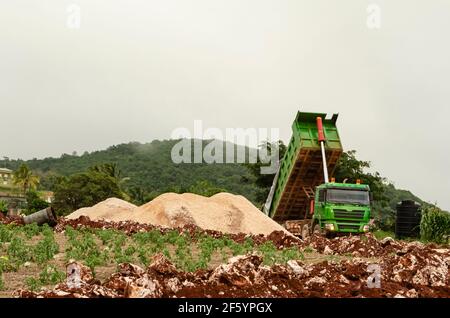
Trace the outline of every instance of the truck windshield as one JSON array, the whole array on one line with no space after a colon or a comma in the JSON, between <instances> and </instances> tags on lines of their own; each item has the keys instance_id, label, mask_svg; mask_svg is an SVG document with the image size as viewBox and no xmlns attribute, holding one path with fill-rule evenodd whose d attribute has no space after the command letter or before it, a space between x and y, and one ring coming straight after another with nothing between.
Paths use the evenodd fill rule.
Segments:
<instances>
[{"instance_id":1,"label":"truck windshield","mask_svg":"<svg viewBox=\"0 0 450 318\"><path fill-rule=\"evenodd\" d=\"M360 190L338 189L327 189L327 201L337 203L345 203L365 205L370 205L369 191Z\"/></svg>"}]
</instances>

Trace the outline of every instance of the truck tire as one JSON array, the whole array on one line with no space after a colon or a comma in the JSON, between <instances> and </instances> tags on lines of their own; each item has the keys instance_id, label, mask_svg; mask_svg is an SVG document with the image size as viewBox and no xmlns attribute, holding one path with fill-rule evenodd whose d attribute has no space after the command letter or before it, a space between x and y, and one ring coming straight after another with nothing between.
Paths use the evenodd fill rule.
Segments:
<instances>
[{"instance_id":1,"label":"truck tire","mask_svg":"<svg viewBox=\"0 0 450 318\"><path fill-rule=\"evenodd\" d=\"M302 239L306 239L309 238L311 233L310 234L310 229L309 224L304 224L302 228Z\"/></svg>"},{"instance_id":2,"label":"truck tire","mask_svg":"<svg viewBox=\"0 0 450 318\"><path fill-rule=\"evenodd\" d=\"M315 225L314 224L313 233L320 236L324 236L324 232L322 228L321 228L319 223L317 223Z\"/></svg>"}]
</instances>

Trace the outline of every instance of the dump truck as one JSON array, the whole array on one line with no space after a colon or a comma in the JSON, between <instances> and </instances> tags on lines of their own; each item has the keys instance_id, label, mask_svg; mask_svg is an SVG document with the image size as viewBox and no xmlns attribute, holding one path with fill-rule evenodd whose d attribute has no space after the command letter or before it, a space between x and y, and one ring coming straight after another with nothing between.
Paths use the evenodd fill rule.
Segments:
<instances>
[{"instance_id":1,"label":"dump truck","mask_svg":"<svg viewBox=\"0 0 450 318\"><path fill-rule=\"evenodd\" d=\"M333 233L363 233L369 231L372 198L369 186L358 181L354 184L346 183L344 179L339 183L333 178L329 179L329 175L332 176L343 150L336 123L339 114L333 114L330 119L325 113L314 113L298 112L292 126L293 133L284 156L281 161L264 207L264 212L274 220L284 225L287 230L297 236L306 237L314 233L325 235Z\"/></svg>"}]
</instances>

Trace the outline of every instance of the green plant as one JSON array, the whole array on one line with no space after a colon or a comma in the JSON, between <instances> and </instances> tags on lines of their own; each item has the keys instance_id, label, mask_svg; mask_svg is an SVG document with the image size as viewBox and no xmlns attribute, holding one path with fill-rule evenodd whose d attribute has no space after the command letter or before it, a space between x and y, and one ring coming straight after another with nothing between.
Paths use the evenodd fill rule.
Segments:
<instances>
[{"instance_id":1,"label":"green plant","mask_svg":"<svg viewBox=\"0 0 450 318\"><path fill-rule=\"evenodd\" d=\"M28 238L26 239L31 239L32 237L37 235L41 232L41 228L35 223L31 223L31 224L24 225L21 229L21 230L25 235Z\"/></svg>"},{"instance_id":2,"label":"green plant","mask_svg":"<svg viewBox=\"0 0 450 318\"><path fill-rule=\"evenodd\" d=\"M283 249L277 258L278 261L283 264L290 260L302 260L304 259L304 255L303 254L298 248L294 247L289 247L291 248L287 248Z\"/></svg>"},{"instance_id":3,"label":"green plant","mask_svg":"<svg viewBox=\"0 0 450 318\"><path fill-rule=\"evenodd\" d=\"M115 230L111 229L100 229L95 232L96 236L99 237L103 244L106 245L113 241L114 239L118 234Z\"/></svg>"},{"instance_id":4,"label":"green plant","mask_svg":"<svg viewBox=\"0 0 450 318\"><path fill-rule=\"evenodd\" d=\"M5 289L5 287L3 279L3 273L0 269L0 291Z\"/></svg>"},{"instance_id":5,"label":"green plant","mask_svg":"<svg viewBox=\"0 0 450 318\"><path fill-rule=\"evenodd\" d=\"M108 250L101 251L95 240L95 236L92 232L87 230L79 231L72 229L74 228L67 227L65 233L68 238L68 244L66 248L66 259L73 259L83 261L93 272L95 275L95 267L100 266L106 264L109 258Z\"/></svg>"},{"instance_id":6,"label":"green plant","mask_svg":"<svg viewBox=\"0 0 450 318\"><path fill-rule=\"evenodd\" d=\"M39 280L39 279L32 277L27 277L25 280L25 285L32 291L36 291L42 287L42 285Z\"/></svg>"},{"instance_id":7,"label":"green plant","mask_svg":"<svg viewBox=\"0 0 450 318\"><path fill-rule=\"evenodd\" d=\"M29 168L27 164L23 163L18 169L14 171L13 176L13 183L21 187L24 193L31 189L35 189L39 183L40 178L36 175L34 175L32 171Z\"/></svg>"},{"instance_id":8,"label":"green plant","mask_svg":"<svg viewBox=\"0 0 450 318\"><path fill-rule=\"evenodd\" d=\"M3 213L7 213L8 211L8 203L4 200L0 200L0 212Z\"/></svg>"},{"instance_id":9,"label":"green plant","mask_svg":"<svg viewBox=\"0 0 450 318\"><path fill-rule=\"evenodd\" d=\"M46 208L49 206L49 203L42 199L37 191L33 190L29 190L26 195L27 207L25 211L23 212L28 215Z\"/></svg>"},{"instance_id":10,"label":"green plant","mask_svg":"<svg viewBox=\"0 0 450 318\"><path fill-rule=\"evenodd\" d=\"M26 262L31 260L31 255L29 246L26 245L23 239L17 236L11 240L11 242L9 246L8 245L7 253L10 258L16 262L20 264L22 264Z\"/></svg>"},{"instance_id":11,"label":"green plant","mask_svg":"<svg viewBox=\"0 0 450 318\"><path fill-rule=\"evenodd\" d=\"M18 268L13 264L12 264L8 256L1 256L0 259L0 273L14 271Z\"/></svg>"},{"instance_id":12,"label":"green plant","mask_svg":"<svg viewBox=\"0 0 450 318\"><path fill-rule=\"evenodd\" d=\"M15 231L17 228L17 226L10 224L6 225L0 224L0 242L9 242L11 241Z\"/></svg>"},{"instance_id":13,"label":"green plant","mask_svg":"<svg viewBox=\"0 0 450 318\"><path fill-rule=\"evenodd\" d=\"M426 241L430 241L438 243L447 243L450 235L450 214L441 210L435 206L431 206L422 208L422 217L420 225L420 234L422 239Z\"/></svg>"},{"instance_id":14,"label":"green plant","mask_svg":"<svg viewBox=\"0 0 450 318\"><path fill-rule=\"evenodd\" d=\"M276 263L276 259L277 249L275 245L274 245L272 241L267 241L258 247L259 252L262 254L263 258L263 263L270 266Z\"/></svg>"},{"instance_id":15,"label":"green plant","mask_svg":"<svg viewBox=\"0 0 450 318\"><path fill-rule=\"evenodd\" d=\"M54 265L47 265L41 272L39 275L39 280L42 285L55 284L62 282L65 279L66 275L63 271L58 270Z\"/></svg>"},{"instance_id":16,"label":"green plant","mask_svg":"<svg viewBox=\"0 0 450 318\"><path fill-rule=\"evenodd\" d=\"M38 278L32 277L27 277L25 281L26 286L31 290L35 291L41 288L42 286L51 284L54 285L61 282L65 279L66 275L64 272L60 271L53 265L48 265L44 267L40 273Z\"/></svg>"},{"instance_id":17,"label":"green plant","mask_svg":"<svg viewBox=\"0 0 450 318\"><path fill-rule=\"evenodd\" d=\"M52 259L55 254L59 252L59 246L55 240L52 230L44 229L43 232L44 238L36 244L33 250L33 258L38 264L42 264Z\"/></svg>"}]
</instances>

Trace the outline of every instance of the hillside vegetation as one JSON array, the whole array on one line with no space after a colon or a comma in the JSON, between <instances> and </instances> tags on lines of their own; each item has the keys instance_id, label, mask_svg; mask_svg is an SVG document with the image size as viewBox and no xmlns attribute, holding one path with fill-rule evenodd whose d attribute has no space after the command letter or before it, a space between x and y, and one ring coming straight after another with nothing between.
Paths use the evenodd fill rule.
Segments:
<instances>
[{"instance_id":1,"label":"hillside vegetation","mask_svg":"<svg viewBox=\"0 0 450 318\"><path fill-rule=\"evenodd\" d=\"M59 158L34 159L26 161L5 159L0 161L0 166L15 170L24 162L40 177L40 189L55 190L61 183L61 176L70 176L86 172L93 166L108 163L114 164L118 171L109 172L120 181L120 187L124 193L123 197L139 205L152 199L161 193L168 192L192 192L205 195L209 195L222 191L243 195L259 207L263 204L272 182L273 176L258 176L260 163L256 164L208 164L204 163L190 164L174 164L171 159L171 150L178 140L156 140L143 144L135 142L112 146L107 149L79 155L64 154ZM422 200L408 191L398 189L377 173L366 173L365 169L370 167L370 163L357 160L355 151L348 151L342 156L335 174L337 181L348 178L349 182L353 182L358 178L370 185L374 193L375 203L375 216L382 228L393 229L395 206L399 201L409 199L424 204ZM84 175L77 175L75 180L82 184L79 179L83 179ZM202 141L205 145L211 141ZM283 153L285 146L279 151ZM235 151L239 147L235 145Z\"/></svg>"}]
</instances>

